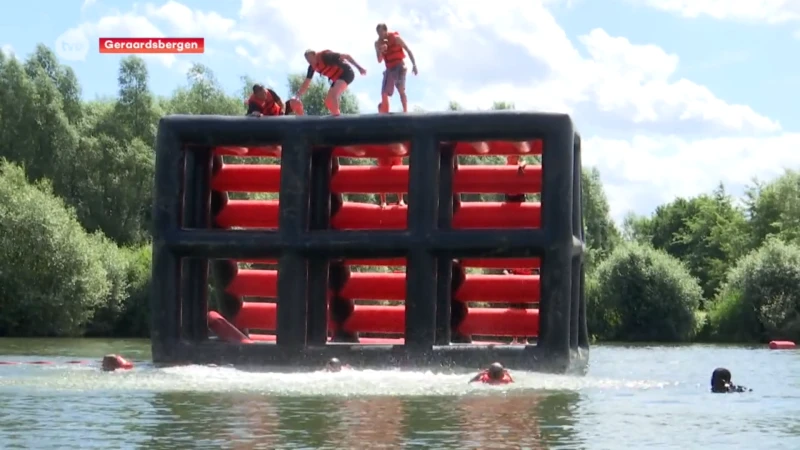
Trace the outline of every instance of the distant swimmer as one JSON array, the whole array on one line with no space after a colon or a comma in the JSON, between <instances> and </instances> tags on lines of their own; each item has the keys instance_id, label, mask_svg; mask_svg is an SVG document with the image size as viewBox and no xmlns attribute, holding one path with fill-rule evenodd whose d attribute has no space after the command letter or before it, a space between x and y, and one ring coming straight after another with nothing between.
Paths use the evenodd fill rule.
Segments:
<instances>
[{"instance_id":1,"label":"distant swimmer","mask_svg":"<svg viewBox=\"0 0 800 450\"><path fill-rule=\"evenodd\" d=\"M513 383L514 381L509 372L504 368L502 364L495 362L488 367L488 369L483 370L470 380L470 383L477 382L494 385L507 384Z\"/></svg>"},{"instance_id":2,"label":"distant swimmer","mask_svg":"<svg viewBox=\"0 0 800 450\"><path fill-rule=\"evenodd\" d=\"M740 385L736 385L732 383L732 376L730 371L725 368L718 368L713 371L711 379L711 393L733 393L752 392L752 390Z\"/></svg>"},{"instance_id":3,"label":"distant swimmer","mask_svg":"<svg viewBox=\"0 0 800 450\"><path fill-rule=\"evenodd\" d=\"M133 369L134 366L132 362L131 362L119 355L114 354L110 354L104 356L102 360L102 371L128 370Z\"/></svg>"},{"instance_id":4,"label":"distant swimmer","mask_svg":"<svg viewBox=\"0 0 800 450\"><path fill-rule=\"evenodd\" d=\"M350 370L350 365L345 365L337 358L331 358L326 365L325 370L329 372L340 372L343 370Z\"/></svg>"}]
</instances>

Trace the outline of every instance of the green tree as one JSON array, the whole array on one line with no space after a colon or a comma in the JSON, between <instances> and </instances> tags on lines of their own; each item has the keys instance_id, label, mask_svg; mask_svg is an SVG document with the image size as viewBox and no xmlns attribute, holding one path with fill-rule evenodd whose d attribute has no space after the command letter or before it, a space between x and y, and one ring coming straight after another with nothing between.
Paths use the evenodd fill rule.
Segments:
<instances>
[{"instance_id":1,"label":"green tree","mask_svg":"<svg viewBox=\"0 0 800 450\"><path fill-rule=\"evenodd\" d=\"M29 184L22 169L4 161L0 163L0 235L4 236L0 244L0 311L0 336L57 336L78 335L110 292L110 284L100 259L101 255L92 238L86 234L70 209L54 195L48 183Z\"/></svg>"},{"instance_id":2,"label":"green tree","mask_svg":"<svg viewBox=\"0 0 800 450\"><path fill-rule=\"evenodd\" d=\"M693 276L698 278L706 298L713 298L725 273L732 262L748 250L746 218L743 211L734 205L732 199L725 191L723 186L719 185L711 194L705 194L689 199L679 198L668 204L659 206L652 217L647 219L630 216L626 219L626 234L632 239L642 242L647 242L657 249L661 249L684 262Z\"/></svg>"},{"instance_id":3,"label":"green tree","mask_svg":"<svg viewBox=\"0 0 800 450\"><path fill-rule=\"evenodd\" d=\"M219 115L240 115L244 114L243 100L230 95L226 94L213 73L208 67L201 64L194 64L189 70L187 74L188 85L177 89L169 100L166 108L169 113L178 114Z\"/></svg>"},{"instance_id":4,"label":"green tree","mask_svg":"<svg viewBox=\"0 0 800 450\"><path fill-rule=\"evenodd\" d=\"M663 252L647 246L629 243L619 247L604 261L597 268L587 282L588 319L591 333L604 340L680 342L687 341L694 337L697 331L696 311L702 299L702 292L697 282L679 261Z\"/></svg>"},{"instance_id":5,"label":"green tree","mask_svg":"<svg viewBox=\"0 0 800 450\"><path fill-rule=\"evenodd\" d=\"M800 172L788 170L781 176L769 183L756 182L746 191L746 206L750 221L752 248L758 247L770 237L776 236L786 241L800 243Z\"/></svg>"},{"instance_id":6,"label":"green tree","mask_svg":"<svg viewBox=\"0 0 800 450\"><path fill-rule=\"evenodd\" d=\"M729 272L722 288L709 313L709 321L712 337L717 340L745 342L760 342L777 339L800 340L800 247L771 238L763 246L744 257Z\"/></svg>"},{"instance_id":7,"label":"green tree","mask_svg":"<svg viewBox=\"0 0 800 450\"><path fill-rule=\"evenodd\" d=\"M599 170L595 168L584 169L582 171L582 203L585 231L585 239L589 255L587 263L589 269L604 259L614 250L621 240L620 234L610 215L610 207L601 182Z\"/></svg>"}]
</instances>

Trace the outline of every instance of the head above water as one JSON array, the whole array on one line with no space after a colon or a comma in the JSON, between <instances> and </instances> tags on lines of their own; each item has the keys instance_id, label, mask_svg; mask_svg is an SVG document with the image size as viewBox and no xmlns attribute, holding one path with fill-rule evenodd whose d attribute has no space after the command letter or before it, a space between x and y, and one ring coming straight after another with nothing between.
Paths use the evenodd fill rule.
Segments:
<instances>
[{"instance_id":1,"label":"head above water","mask_svg":"<svg viewBox=\"0 0 800 450\"><path fill-rule=\"evenodd\" d=\"M503 365L498 362L495 362L490 365L488 369L488 374L491 379L496 380L502 379L505 372Z\"/></svg>"},{"instance_id":2,"label":"head above water","mask_svg":"<svg viewBox=\"0 0 800 450\"><path fill-rule=\"evenodd\" d=\"M380 39L386 39L386 38L388 34L388 28L386 24L384 23L379 23L376 27L376 31Z\"/></svg>"},{"instance_id":3,"label":"head above water","mask_svg":"<svg viewBox=\"0 0 800 450\"><path fill-rule=\"evenodd\" d=\"M728 392L731 382L732 377L731 373L728 369L724 368L716 368L713 372L711 378L711 388L712 392Z\"/></svg>"},{"instance_id":4,"label":"head above water","mask_svg":"<svg viewBox=\"0 0 800 450\"><path fill-rule=\"evenodd\" d=\"M342 367L342 365L341 361L337 358L331 358L328 362L326 366L326 370L333 372L337 372L341 371Z\"/></svg>"}]
</instances>

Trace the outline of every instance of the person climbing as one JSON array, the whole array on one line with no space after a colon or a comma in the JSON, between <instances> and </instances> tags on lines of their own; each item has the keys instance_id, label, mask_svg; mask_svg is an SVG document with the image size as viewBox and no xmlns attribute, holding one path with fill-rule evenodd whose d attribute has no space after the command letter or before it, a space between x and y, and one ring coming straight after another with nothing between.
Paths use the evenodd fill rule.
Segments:
<instances>
[{"instance_id":1,"label":"person climbing","mask_svg":"<svg viewBox=\"0 0 800 450\"><path fill-rule=\"evenodd\" d=\"M389 113L389 99L393 94L396 87L401 100L404 114L408 112L407 96L405 89L405 85L407 70L404 60L407 53L412 65L412 73L417 76L418 72L413 53L405 42L400 36L398 32L389 32L386 23L380 23L375 27L379 38L374 42L378 62L385 62L385 67L381 91L382 99L380 112Z\"/></svg>"},{"instance_id":2,"label":"person climbing","mask_svg":"<svg viewBox=\"0 0 800 450\"><path fill-rule=\"evenodd\" d=\"M119 355L114 354L104 355L101 365L103 371L109 372L119 370L128 370L133 369L134 366L132 362L131 362Z\"/></svg>"},{"instance_id":3,"label":"person climbing","mask_svg":"<svg viewBox=\"0 0 800 450\"><path fill-rule=\"evenodd\" d=\"M309 88L315 72L327 77L332 83L325 100L325 104L333 116L340 116L340 98L342 94L354 80L355 75L350 65L355 66L363 77L367 72L349 55L326 50L319 52L307 49L304 56L309 64L306 79L301 86L293 100L297 100L305 94Z\"/></svg>"},{"instance_id":4,"label":"person climbing","mask_svg":"<svg viewBox=\"0 0 800 450\"><path fill-rule=\"evenodd\" d=\"M271 89L266 88L262 85L256 84L252 88L253 92L247 101L247 115L252 117L273 116L283 115L284 105L280 97Z\"/></svg>"},{"instance_id":5,"label":"person climbing","mask_svg":"<svg viewBox=\"0 0 800 450\"><path fill-rule=\"evenodd\" d=\"M475 375L468 383L478 382L495 385L508 384L513 383L514 381L507 369L506 370L500 362L496 362L491 364L488 368Z\"/></svg>"},{"instance_id":6,"label":"person climbing","mask_svg":"<svg viewBox=\"0 0 800 450\"><path fill-rule=\"evenodd\" d=\"M752 390L740 385L733 384L731 380L732 378L731 372L725 368L716 368L713 372L711 378L711 393L734 393L751 392Z\"/></svg>"},{"instance_id":7,"label":"person climbing","mask_svg":"<svg viewBox=\"0 0 800 450\"><path fill-rule=\"evenodd\" d=\"M325 370L328 372L340 372L343 370L349 370L351 366L343 365L339 359L334 357L330 359L326 365Z\"/></svg>"}]
</instances>

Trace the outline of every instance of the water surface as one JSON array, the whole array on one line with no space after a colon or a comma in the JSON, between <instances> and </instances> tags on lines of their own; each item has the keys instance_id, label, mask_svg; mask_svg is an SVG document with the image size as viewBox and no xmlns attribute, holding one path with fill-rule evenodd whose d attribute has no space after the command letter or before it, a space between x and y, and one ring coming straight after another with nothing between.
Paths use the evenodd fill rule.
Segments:
<instances>
[{"instance_id":1,"label":"water surface","mask_svg":"<svg viewBox=\"0 0 800 450\"><path fill-rule=\"evenodd\" d=\"M194 366L159 369L148 367L149 343L144 341L69 340L0 340L0 361L53 361L55 365L0 365L0 449L138 448L155 449L225 448L240 449L504 449L508 448L551 449L690 449L699 448L800 450L800 354L794 351L702 346L668 347L595 346L592 350L589 374L585 378L514 372L517 384L501 387L467 385L467 376L426 372L374 371L290 374L249 372L234 369ZM752 393L737 395L708 394L709 373L720 364L732 370L735 380L754 389ZM142 362L131 372L99 373L98 358L113 351ZM89 364L66 364L74 359L89 359Z\"/></svg>"}]
</instances>

